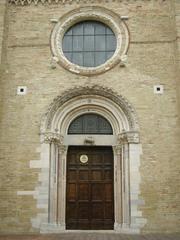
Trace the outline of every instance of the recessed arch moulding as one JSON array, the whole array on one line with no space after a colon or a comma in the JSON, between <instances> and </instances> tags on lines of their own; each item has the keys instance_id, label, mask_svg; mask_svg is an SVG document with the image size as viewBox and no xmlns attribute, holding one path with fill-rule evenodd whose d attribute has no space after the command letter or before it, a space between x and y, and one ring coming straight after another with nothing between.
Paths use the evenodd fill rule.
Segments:
<instances>
[{"instance_id":1,"label":"recessed arch moulding","mask_svg":"<svg viewBox=\"0 0 180 240\"><path fill-rule=\"evenodd\" d=\"M102 145L113 146L114 156L114 213L115 217L114 230L122 232L139 232L144 225L146 221L142 216L139 206L144 202L139 198L140 188L140 175L139 171L141 148L139 140L139 128L135 111L129 102L123 97L115 93L110 89L99 86L94 86L90 87L79 87L71 89L55 99L42 119L41 126L41 171L39 176L40 182L36 188L37 208L44 208L44 213L38 214L37 217L32 219L32 225L44 233L65 231L66 227L65 221L66 177L66 172L67 150L69 145L85 145L91 141L86 141L87 138L93 138L92 144L97 146ZM113 135L77 135L68 135L68 128L71 122L77 117L88 113L93 113L101 115L108 120L112 127L113 131ZM42 206L42 202L48 204Z\"/></svg>"},{"instance_id":2,"label":"recessed arch moulding","mask_svg":"<svg viewBox=\"0 0 180 240\"><path fill-rule=\"evenodd\" d=\"M41 124L41 132L42 136L52 132L55 136L61 135L61 137L67 135L68 127L73 120L77 117L83 114L88 113L96 113L101 115L107 119L110 122L113 129L113 132L116 136L125 132L139 132L139 128L135 111L129 102L125 98L120 95L115 94L111 89L98 86L91 87L80 87L69 90L62 95L55 98L53 102L44 116L43 116Z\"/></svg>"}]
</instances>

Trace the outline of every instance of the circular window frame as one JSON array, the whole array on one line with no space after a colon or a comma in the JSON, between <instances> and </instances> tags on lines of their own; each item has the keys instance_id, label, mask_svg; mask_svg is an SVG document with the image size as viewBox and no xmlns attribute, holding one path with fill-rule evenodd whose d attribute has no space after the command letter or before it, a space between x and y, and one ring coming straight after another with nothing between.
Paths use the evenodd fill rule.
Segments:
<instances>
[{"instance_id":1,"label":"circular window frame","mask_svg":"<svg viewBox=\"0 0 180 240\"><path fill-rule=\"evenodd\" d=\"M100 7L81 7L70 12L65 15L61 18L60 18L52 31L51 36L51 49L53 57L55 58L58 64L62 66L66 69L73 73L88 76L103 73L109 70L116 65L121 62L121 57L127 54L129 46L129 31L125 22L121 18L120 16L112 12L107 9ZM68 29L74 25L79 22L85 21L92 20L101 22L111 28L115 35L117 40L117 44L116 49L112 57L103 64L96 67L85 67L77 65L69 61L65 56L63 52L62 45L64 35Z\"/></svg>"}]
</instances>

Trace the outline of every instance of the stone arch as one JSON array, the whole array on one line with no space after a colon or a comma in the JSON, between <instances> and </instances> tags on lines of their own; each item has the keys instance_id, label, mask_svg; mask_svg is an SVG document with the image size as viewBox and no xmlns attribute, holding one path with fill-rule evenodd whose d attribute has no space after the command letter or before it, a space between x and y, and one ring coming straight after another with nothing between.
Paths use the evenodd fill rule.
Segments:
<instances>
[{"instance_id":1,"label":"stone arch","mask_svg":"<svg viewBox=\"0 0 180 240\"><path fill-rule=\"evenodd\" d=\"M41 158L42 164L47 167L42 168L41 176L45 176L39 187L39 194L37 198L41 199L44 194L44 189L46 185L46 196L48 200L48 205L45 209L47 217L40 221L40 228L41 232L60 232L66 230L65 219L66 180L66 168L67 152L68 146L75 145L82 145L93 144L98 146L102 145L112 146L114 153L114 193L115 217L114 230L124 232L138 232L142 224L136 224L136 218L139 218L138 205L138 201L139 181L140 177L139 170L140 158L141 150L139 142L139 128L136 114L134 109L130 103L123 97L113 92L111 89L96 85L88 87L78 87L68 90L61 95L54 99L48 110L41 120ZM113 131L113 135L106 137L98 135L79 135L78 137L67 134L68 127L73 120L79 116L87 113L94 113L102 115L108 120L112 127ZM137 216L132 215L131 210L132 206L136 210ZM135 195L137 199L133 199ZM138 180L134 181L135 177Z\"/></svg>"},{"instance_id":2,"label":"stone arch","mask_svg":"<svg viewBox=\"0 0 180 240\"><path fill-rule=\"evenodd\" d=\"M78 87L65 91L62 95L55 98L49 107L47 111L43 117L41 123L41 133L45 132L46 131L52 130L53 126L51 125L54 123L54 119L57 115L58 110L63 108L61 107L68 102L74 101L77 99L82 99L83 97L90 101L92 97L96 97L95 96L103 98L107 102L111 101L111 104L120 109L122 114L123 114L126 119L127 122L126 127L128 128L123 130L130 131L138 131L139 129L137 118L135 110L132 106L127 100L126 98L114 92L109 88L104 87L96 85L95 85L91 87ZM91 102L90 102L85 105L90 105Z\"/></svg>"}]
</instances>

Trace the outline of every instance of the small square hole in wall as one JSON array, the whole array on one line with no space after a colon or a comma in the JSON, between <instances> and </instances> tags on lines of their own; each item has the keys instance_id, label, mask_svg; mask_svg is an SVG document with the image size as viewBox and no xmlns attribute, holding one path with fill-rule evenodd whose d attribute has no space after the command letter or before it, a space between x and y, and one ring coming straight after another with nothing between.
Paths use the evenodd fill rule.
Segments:
<instances>
[{"instance_id":1,"label":"small square hole in wall","mask_svg":"<svg viewBox=\"0 0 180 240\"><path fill-rule=\"evenodd\" d=\"M155 85L154 88L154 94L163 94L164 90L163 85Z\"/></svg>"},{"instance_id":2,"label":"small square hole in wall","mask_svg":"<svg viewBox=\"0 0 180 240\"><path fill-rule=\"evenodd\" d=\"M27 91L27 87L25 86L18 86L17 89L17 95L26 95Z\"/></svg>"}]
</instances>

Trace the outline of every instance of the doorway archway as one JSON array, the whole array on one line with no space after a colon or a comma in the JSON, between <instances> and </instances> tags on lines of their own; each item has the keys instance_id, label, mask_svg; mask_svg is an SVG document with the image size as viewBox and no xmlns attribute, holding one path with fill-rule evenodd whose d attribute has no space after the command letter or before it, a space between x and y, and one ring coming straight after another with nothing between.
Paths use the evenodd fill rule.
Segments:
<instances>
[{"instance_id":1,"label":"doorway archway","mask_svg":"<svg viewBox=\"0 0 180 240\"><path fill-rule=\"evenodd\" d=\"M99 114L91 113L87 113L82 115L81 115L72 120L68 129L68 135L74 135L78 138L81 135L90 135L91 139L85 139L84 144L86 146L69 146L67 154L67 163L66 186L66 229L73 229L91 230L114 229L114 189L113 158L114 160L112 146L96 146L92 136L97 135L102 135L106 137L113 134L113 130L109 121Z\"/></svg>"},{"instance_id":2,"label":"doorway archway","mask_svg":"<svg viewBox=\"0 0 180 240\"><path fill-rule=\"evenodd\" d=\"M41 126L42 161L49 163L48 182L48 199L47 220L41 224L41 232L58 232L66 230L66 189L67 157L67 151L69 146L112 146L114 158L113 160L114 164L113 174L114 182L114 224L113 229L117 231L131 232L135 232L139 231L139 226L135 221L136 216L131 215L131 207L136 208L138 214L138 203L131 199L132 189L130 180L134 178L133 174L140 174L138 169L141 151L139 141L139 129L135 112L132 107L125 98L116 94L109 89L97 86L91 87L81 87L69 90L61 96L56 98L43 118ZM112 134L91 134L93 133L81 134L68 134L68 130L71 123L83 115L101 116L109 123L112 128ZM139 181L133 182L135 189L139 190ZM134 164L136 165L138 171L134 172Z\"/></svg>"}]
</instances>

